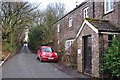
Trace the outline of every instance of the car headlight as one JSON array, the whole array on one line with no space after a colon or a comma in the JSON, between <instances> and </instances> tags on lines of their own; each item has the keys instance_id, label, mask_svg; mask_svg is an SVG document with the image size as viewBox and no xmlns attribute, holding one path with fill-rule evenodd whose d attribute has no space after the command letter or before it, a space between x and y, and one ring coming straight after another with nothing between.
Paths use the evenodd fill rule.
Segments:
<instances>
[{"instance_id":1,"label":"car headlight","mask_svg":"<svg viewBox=\"0 0 120 80\"><path fill-rule=\"evenodd\" d=\"M44 57L45 55L45 53L43 52Z\"/></svg>"},{"instance_id":2,"label":"car headlight","mask_svg":"<svg viewBox=\"0 0 120 80\"><path fill-rule=\"evenodd\" d=\"M54 54L57 55L57 53Z\"/></svg>"}]
</instances>

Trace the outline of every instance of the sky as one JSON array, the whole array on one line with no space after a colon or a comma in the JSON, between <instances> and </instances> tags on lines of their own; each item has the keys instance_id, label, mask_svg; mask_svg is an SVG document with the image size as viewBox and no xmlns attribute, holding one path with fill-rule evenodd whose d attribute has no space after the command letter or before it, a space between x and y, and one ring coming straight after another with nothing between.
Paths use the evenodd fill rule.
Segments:
<instances>
[{"instance_id":1,"label":"sky","mask_svg":"<svg viewBox=\"0 0 120 80\"><path fill-rule=\"evenodd\" d=\"M68 12L75 8L76 6L76 1L78 5L79 4L84 1L86 0L26 0L29 1L32 3L37 2L37 3L41 2L40 7L42 8L40 9L45 9L48 4L54 2L61 2L65 4L66 10Z\"/></svg>"}]
</instances>

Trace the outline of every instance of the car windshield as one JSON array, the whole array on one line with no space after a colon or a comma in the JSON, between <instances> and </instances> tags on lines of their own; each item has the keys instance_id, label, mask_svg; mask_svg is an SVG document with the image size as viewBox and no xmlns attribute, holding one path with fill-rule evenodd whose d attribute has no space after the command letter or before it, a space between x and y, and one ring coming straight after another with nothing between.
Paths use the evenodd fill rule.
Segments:
<instances>
[{"instance_id":1,"label":"car windshield","mask_svg":"<svg viewBox=\"0 0 120 80\"><path fill-rule=\"evenodd\" d=\"M42 48L42 51L45 52L53 52L53 49L51 48Z\"/></svg>"}]
</instances>

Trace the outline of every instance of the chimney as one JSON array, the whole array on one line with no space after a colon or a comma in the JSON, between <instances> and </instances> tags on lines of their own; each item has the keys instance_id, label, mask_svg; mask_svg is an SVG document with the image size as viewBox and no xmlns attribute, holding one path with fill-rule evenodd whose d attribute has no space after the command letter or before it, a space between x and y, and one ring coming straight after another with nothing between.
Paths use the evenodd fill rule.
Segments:
<instances>
[{"instance_id":1,"label":"chimney","mask_svg":"<svg viewBox=\"0 0 120 80\"><path fill-rule=\"evenodd\" d=\"M76 7L78 7L78 1L76 1Z\"/></svg>"}]
</instances>

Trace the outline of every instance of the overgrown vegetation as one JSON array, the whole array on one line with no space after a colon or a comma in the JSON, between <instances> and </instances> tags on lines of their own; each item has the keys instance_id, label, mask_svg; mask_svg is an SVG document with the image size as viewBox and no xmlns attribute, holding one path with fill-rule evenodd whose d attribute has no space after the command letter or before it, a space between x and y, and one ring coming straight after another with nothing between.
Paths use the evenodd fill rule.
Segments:
<instances>
[{"instance_id":1,"label":"overgrown vegetation","mask_svg":"<svg viewBox=\"0 0 120 80\"><path fill-rule=\"evenodd\" d=\"M37 13L38 17L35 18L36 24L36 26L30 29L29 36L29 47L32 51L36 51L39 47L39 46L44 45L51 45L52 47L53 43L52 45L53 41L53 37L54 33L53 28L51 25L55 22L65 14L65 10L64 5L63 3L52 3L48 5L45 11L38 11Z\"/></svg>"},{"instance_id":2,"label":"overgrown vegetation","mask_svg":"<svg viewBox=\"0 0 120 80\"><path fill-rule=\"evenodd\" d=\"M112 77L119 77L120 79L120 39L113 39L111 46L109 47L107 52L104 54L104 58L103 59L104 61L103 68L102 68L104 73L110 74Z\"/></svg>"},{"instance_id":3,"label":"overgrown vegetation","mask_svg":"<svg viewBox=\"0 0 120 80\"><path fill-rule=\"evenodd\" d=\"M64 56L62 59L62 61L66 63L66 65L67 63L69 67L75 69L77 69L77 40L75 40L71 46L72 47L68 48L63 56Z\"/></svg>"},{"instance_id":4,"label":"overgrown vegetation","mask_svg":"<svg viewBox=\"0 0 120 80\"><path fill-rule=\"evenodd\" d=\"M4 2L0 3L1 5L1 19L2 25L1 23L2 37L2 51L5 52L9 52L13 53L17 51L17 50L21 48L24 42L25 35L24 34L26 26L30 30L29 35L29 46L32 50L36 50L40 45L50 45L52 44L53 34L54 34L53 30L51 26L55 21L62 17L65 13L65 8L63 3L52 3L47 6L46 10L42 11L43 10L38 9L38 5L36 4L35 3L33 7L30 3L26 2L21 2L23 1L19 2Z\"/></svg>"},{"instance_id":5,"label":"overgrown vegetation","mask_svg":"<svg viewBox=\"0 0 120 80\"><path fill-rule=\"evenodd\" d=\"M39 27L34 27L30 29L29 36L29 45L30 49L34 51L35 50L37 50L39 46L43 44L43 41L41 40L44 40L44 33L43 29L40 28L43 26L37 26Z\"/></svg>"},{"instance_id":6,"label":"overgrown vegetation","mask_svg":"<svg viewBox=\"0 0 120 80\"><path fill-rule=\"evenodd\" d=\"M33 15L35 10L36 10L37 7L33 7L27 2L2 2L1 5L1 20L2 24L1 22L2 38L2 51L5 52L9 52L13 53L17 51L22 45L23 44L21 44L24 38L24 30L26 26L29 27L31 27L32 26L34 22L33 20L35 16Z\"/></svg>"}]
</instances>

